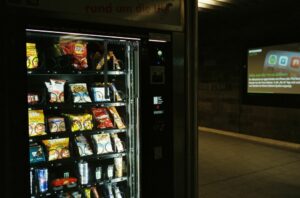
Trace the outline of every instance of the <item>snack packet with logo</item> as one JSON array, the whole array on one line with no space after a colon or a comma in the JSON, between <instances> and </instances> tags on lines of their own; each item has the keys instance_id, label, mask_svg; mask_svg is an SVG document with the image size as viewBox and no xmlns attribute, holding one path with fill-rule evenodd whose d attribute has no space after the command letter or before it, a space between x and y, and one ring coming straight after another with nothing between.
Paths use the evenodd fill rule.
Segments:
<instances>
[{"instance_id":1,"label":"snack packet with logo","mask_svg":"<svg viewBox=\"0 0 300 198\"><path fill-rule=\"evenodd\" d=\"M114 121L119 129L123 129L126 128L126 127L117 111L115 107L108 107L109 110L112 115L113 115Z\"/></svg>"},{"instance_id":2,"label":"snack packet with logo","mask_svg":"<svg viewBox=\"0 0 300 198\"><path fill-rule=\"evenodd\" d=\"M48 90L49 96L50 94L49 102L52 103L63 103L64 101L64 86L66 81L64 80L60 80L50 79L50 82L45 82L45 84Z\"/></svg>"},{"instance_id":3,"label":"snack packet with logo","mask_svg":"<svg viewBox=\"0 0 300 198\"><path fill-rule=\"evenodd\" d=\"M45 145L47 149L48 153L48 161L58 160L59 159L68 158L70 157L69 146L69 138L61 138L59 139L43 140L43 142Z\"/></svg>"},{"instance_id":4,"label":"snack packet with logo","mask_svg":"<svg viewBox=\"0 0 300 198\"><path fill-rule=\"evenodd\" d=\"M76 103L88 103L92 102L90 97L88 91L86 83L74 83L76 84L72 84L68 85L70 86L73 97L73 102Z\"/></svg>"},{"instance_id":5,"label":"snack packet with logo","mask_svg":"<svg viewBox=\"0 0 300 198\"><path fill-rule=\"evenodd\" d=\"M60 46L63 51L64 54L72 55L73 57L73 62L72 64L75 69L82 70L88 68L87 60L86 55L87 57L87 43L83 41L61 41Z\"/></svg>"},{"instance_id":6,"label":"snack packet with logo","mask_svg":"<svg viewBox=\"0 0 300 198\"><path fill-rule=\"evenodd\" d=\"M33 145L30 145L29 149L30 163L34 163L43 162L45 161L45 156L42 148L41 145L35 144L31 144Z\"/></svg>"},{"instance_id":7,"label":"snack packet with logo","mask_svg":"<svg viewBox=\"0 0 300 198\"><path fill-rule=\"evenodd\" d=\"M80 114L76 115L70 114L66 114L66 116L68 116L70 120L71 126L71 131L74 132L79 131L92 130L93 128L92 115L90 114Z\"/></svg>"},{"instance_id":8,"label":"snack packet with logo","mask_svg":"<svg viewBox=\"0 0 300 198\"><path fill-rule=\"evenodd\" d=\"M115 177L119 178L122 177L123 177L123 166L122 168L123 162L123 158L121 157L116 157L118 158L114 158L115 172Z\"/></svg>"},{"instance_id":9,"label":"snack packet with logo","mask_svg":"<svg viewBox=\"0 0 300 198\"><path fill-rule=\"evenodd\" d=\"M124 147L120 139L117 134L111 134L112 140L113 138L114 145L116 149L117 152L123 152L124 151Z\"/></svg>"},{"instance_id":10,"label":"snack packet with logo","mask_svg":"<svg viewBox=\"0 0 300 198\"><path fill-rule=\"evenodd\" d=\"M92 108L92 110L94 117L97 122L97 128L103 129L108 128L113 128L113 125L108 113L106 109L107 108Z\"/></svg>"},{"instance_id":11,"label":"snack packet with logo","mask_svg":"<svg viewBox=\"0 0 300 198\"><path fill-rule=\"evenodd\" d=\"M52 133L61 132L62 132L66 131L65 122L64 118L62 117L50 117L52 118L48 118L49 131Z\"/></svg>"},{"instance_id":12,"label":"snack packet with logo","mask_svg":"<svg viewBox=\"0 0 300 198\"><path fill-rule=\"evenodd\" d=\"M30 137L35 136L46 135L45 126L45 121L44 114L43 110L28 110L29 126L29 135Z\"/></svg>"},{"instance_id":13,"label":"snack packet with logo","mask_svg":"<svg viewBox=\"0 0 300 198\"><path fill-rule=\"evenodd\" d=\"M36 44L34 43L26 43L26 48L27 64L27 69L34 69L38 67L38 55L36 47Z\"/></svg>"},{"instance_id":14,"label":"snack packet with logo","mask_svg":"<svg viewBox=\"0 0 300 198\"><path fill-rule=\"evenodd\" d=\"M77 136L75 139L78 149L80 157L81 156L85 156L92 155L93 153L91 148L89 144L88 143L87 139L83 136Z\"/></svg>"},{"instance_id":15,"label":"snack packet with logo","mask_svg":"<svg viewBox=\"0 0 300 198\"><path fill-rule=\"evenodd\" d=\"M98 134L92 135L92 137L94 140L96 144L97 152L97 154L101 154L113 152L113 150L111 142L110 135L106 133L102 133L104 134Z\"/></svg>"}]
</instances>

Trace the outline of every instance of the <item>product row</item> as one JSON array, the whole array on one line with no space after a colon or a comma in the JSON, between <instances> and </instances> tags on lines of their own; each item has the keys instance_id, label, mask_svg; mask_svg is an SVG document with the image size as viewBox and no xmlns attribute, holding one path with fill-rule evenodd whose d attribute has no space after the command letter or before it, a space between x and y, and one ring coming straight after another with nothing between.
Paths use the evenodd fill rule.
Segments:
<instances>
[{"instance_id":1,"label":"product row","mask_svg":"<svg viewBox=\"0 0 300 198\"><path fill-rule=\"evenodd\" d=\"M46 66L51 68L84 70L89 69L99 70L103 69L106 63L109 68L115 70L120 70L123 66L123 61L117 58L118 55L124 59L125 53L125 45L110 45L105 49L103 42L78 40L61 39L58 41L46 41L28 42L26 43L27 65L27 69L37 69L40 67L44 67Z\"/></svg>"},{"instance_id":2,"label":"product row","mask_svg":"<svg viewBox=\"0 0 300 198\"><path fill-rule=\"evenodd\" d=\"M69 88L70 94L70 100L72 98L73 103L91 103L93 98L93 102L111 102L109 101L118 102L123 101L122 92L116 89L114 83L102 83L93 83L90 87L90 91L89 93L88 87L86 83L72 83L68 84L70 89ZM44 82L47 89L48 97L48 103L65 103L65 88L66 80L58 79L50 79L50 82ZM32 105L37 104L41 102L41 93L36 93L32 92L28 94L28 104ZM90 97L90 93L91 94L92 97Z\"/></svg>"},{"instance_id":3,"label":"product row","mask_svg":"<svg viewBox=\"0 0 300 198\"><path fill-rule=\"evenodd\" d=\"M111 129L115 128L120 129L125 129L126 127L123 120L115 107L95 107L90 110L92 113L84 113L70 114L64 113L54 116L49 115L46 123L45 120L44 110L28 110L29 126L28 124L29 137L47 135L46 125L47 124L49 133L47 134L62 133L68 131L75 132L80 131L84 131L96 129ZM67 126L65 120L69 120Z\"/></svg>"},{"instance_id":4,"label":"product row","mask_svg":"<svg viewBox=\"0 0 300 198\"><path fill-rule=\"evenodd\" d=\"M69 197L84 198L97 197L120 198L125 198L125 193L120 190L120 187L123 188L126 180L126 162L122 157L118 157L106 163L101 165L97 164L96 165L92 165L85 161L80 161L75 164L75 168L67 170L65 168L63 171L45 168L33 169L30 172L30 178L31 194L35 194L33 195L52 193L51 197ZM53 196L54 194L58 196Z\"/></svg>"},{"instance_id":5,"label":"product row","mask_svg":"<svg viewBox=\"0 0 300 198\"><path fill-rule=\"evenodd\" d=\"M71 151L77 153L79 157L89 156L95 154L99 155L109 153L120 153L125 151L125 146L124 141L121 140L118 134L112 134L103 133L99 134L95 134L90 136L84 136L82 135L74 137L74 139L66 138L46 139L41 141L41 143L37 142L30 144L29 150L30 162L32 164L46 161L46 155L47 157L47 161L52 161L71 157ZM46 150L48 152L43 152Z\"/></svg>"}]
</instances>

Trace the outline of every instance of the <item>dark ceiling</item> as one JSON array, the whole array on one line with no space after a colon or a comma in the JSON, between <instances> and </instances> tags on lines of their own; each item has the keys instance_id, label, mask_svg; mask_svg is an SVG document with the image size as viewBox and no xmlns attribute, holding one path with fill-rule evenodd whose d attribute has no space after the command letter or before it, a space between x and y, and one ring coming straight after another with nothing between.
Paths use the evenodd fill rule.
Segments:
<instances>
[{"instance_id":1,"label":"dark ceiling","mask_svg":"<svg viewBox=\"0 0 300 198\"><path fill-rule=\"evenodd\" d=\"M248 46L251 45L270 45L275 43L300 42L300 29L299 25L300 19L300 0L233 0L232 4L228 4L224 7L217 7L214 9L199 10L199 39L201 43L208 44L216 38L226 40L237 40Z\"/></svg>"}]
</instances>

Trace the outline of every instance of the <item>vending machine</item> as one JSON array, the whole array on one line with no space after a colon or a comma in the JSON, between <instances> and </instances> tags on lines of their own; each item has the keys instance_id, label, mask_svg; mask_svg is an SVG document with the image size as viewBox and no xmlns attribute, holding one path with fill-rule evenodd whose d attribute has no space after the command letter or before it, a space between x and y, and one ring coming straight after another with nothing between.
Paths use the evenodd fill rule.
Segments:
<instances>
[{"instance_id":1,"label":"vending machine","mask_svg":"<svg viewBox=\"0 0 300 198\"><path fill-rule=\"evenodd\" d=\"M134 198L139 197L139 152L138 106L139 50L140 38L103 35L90 32L75 32L31 27L25 29L26 39L26 63L19 65L27 67L27 85L28 125L23 128L28 133L29 155L30 197L81 197Z\"/></svg>"}]
</instances>

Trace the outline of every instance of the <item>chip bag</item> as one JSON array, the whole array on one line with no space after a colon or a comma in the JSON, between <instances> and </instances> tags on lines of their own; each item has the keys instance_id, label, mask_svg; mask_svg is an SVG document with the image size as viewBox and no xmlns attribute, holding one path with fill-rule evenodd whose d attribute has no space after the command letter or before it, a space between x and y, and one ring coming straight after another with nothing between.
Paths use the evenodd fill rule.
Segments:
<instances>
[{"instance_id":1,"label":"chip bag","mask_svg":"<svg viewBox=\"0 0 300 198\"><path fill-rule=\"evenodd\" d=\"M113 128L113 125L108 113L106 109L107 108L92 108L92 110L94 117L97 122L97 128L103 129L108 128Z\"/></svg>"},{"instance_id":2,"label":"chip bag","mask_svg":"<svg viewBox=\"0 0 300 198\"><path fill-rule=\"evenodd\" d=\"M86 83L74 83L76 84L71 84L69 85L73 96L73 102L76 103L88 103L92 102L88 92Z\"/></svg>"},{"instance_id":3,"label":"chip bag","mask_svg":"<svg viewBox=\"0 0 300 198\"><path fill-rule=\"evenodd\" d=\"M50 117L52 118L48 118L49 131L52 133L61 132L62 132L66 131L65 122L64 118L62 117Z\"/></svg>"},{"instance_id":4,"label":"chip bag","mask_svg":"<svg viewBox=\"0 0 300 198\"><path fill-rule=\"evenodd\" d=\"M67 114L68 118L69 117L71 125L71 131L74 132L79 131L92 130L93 128L92 115L90 114L78 114L80 115Z\"/></svg>"},{"instance_id":5,"label":"chip bag","mask_svg":"<svg viewBox=\"0 0 300 198\"><path fill-rule=\"evenodd\" d=\"M43 142L45 145L47 149L48 153L48 161L58 160L59 159L68 158L70 157L69 146L69 138L61 138L59 139L43 140Z\"/></svg>"},{"instance_id":6,"label":"chip bag","mask_svg":"<svg viewBox=\"0 0 300 198\"><path fill-rule=\"evenodd\" d=\"M113 140L114 144L115 147L117 152L123 152L124 151L124 147L120 139L117 134L112 134L111 136Z\"/></svg>"},{"instance_id":7,"label":"chip bag","mask_svg":"<svg viewBox=\"0 0 300 198\"><path fill-rule=\"evenodd\" d=\"M89 144L88 143L87 139L83 136L77 136L75 139L78 149L80 157L81 156L85 156L92 155L93 153L91 148Z\"/></svg>"},{"instance_id":8,"label":"chip bag","mask_svg":"<svg viewBox=\"0 0 300 198\"><path fill-rule=\"evenodd\" d=\"M31 145L30 145L29 149L30 163L34 163L43 162L45 161L45 156L42 148L41 145L35 144Z\"/></svg>"},{"instance_id":9,"label":"chip bag","mask_svg":"<svg viewBox=\"0 0 300 198\"><path fill-rule=\"evenodd\" d=\"M111 142L110 135L106 133L102 133L104 134L98 134L92 135L92 137L94 140L96 144L97 152L97 154L101 154L113 152L113 150Z\"/></svg>"},{"instance_id":10,"label":"chip bag","mask_svg":"<svg viewBox=\"0 0 300 198\"><path fill-rule=\"evenodd\" d=\"M36 44L34 43L26 43L26 48L27 64L27 69L34 69L38 67L38 56L36 48Z\"/></svg>"},{"instance_id":11,"label":"chip bag","mask_svg":"<svg viewBox=\"0 0 300 198\"><path fill-rule=\"evenodd\" d=\"M43 110L28 110L29 126L29 135L30 137L35 136L46 135L45 128L45 123Z\"/></svg>"},{"instance_id":12,"label":"chip bag","mask_svg":"<svg viewBox=\"0 0 300 198\"><path fill-rule=\"evenodd\" d=\"M87 60L86 55L87 57L87 43L83 41L66 41L60 43L60 46L63 51L64 54L73 56L73 62L72 64L75 69L82 70L88 68Z\"/></svg>"},{"instance_id":13,"label":"chip bag","mask_svg":"<svg viewBox=\"0 0 300 198\"><path fill-rule=\"evenodd\" d=\"M50 79L50 82L45 82L45 84L48 90L48 92L50 95L49 103L63 103L64 101L64 86L66 81L64 80L60 80Z\"/></svg>"},{"instance_id":14,"label":"chip bag","mask_svg":"<svg viewBox=\"0 0 300 198\"><path fill-rule=\"evenodd\" d=\"M112 115L113 115L114 121L119 129L123 129L126 128L126 127L117 111L115 107L108 107L109 110Z\"/></svg>"}]
</instances>

